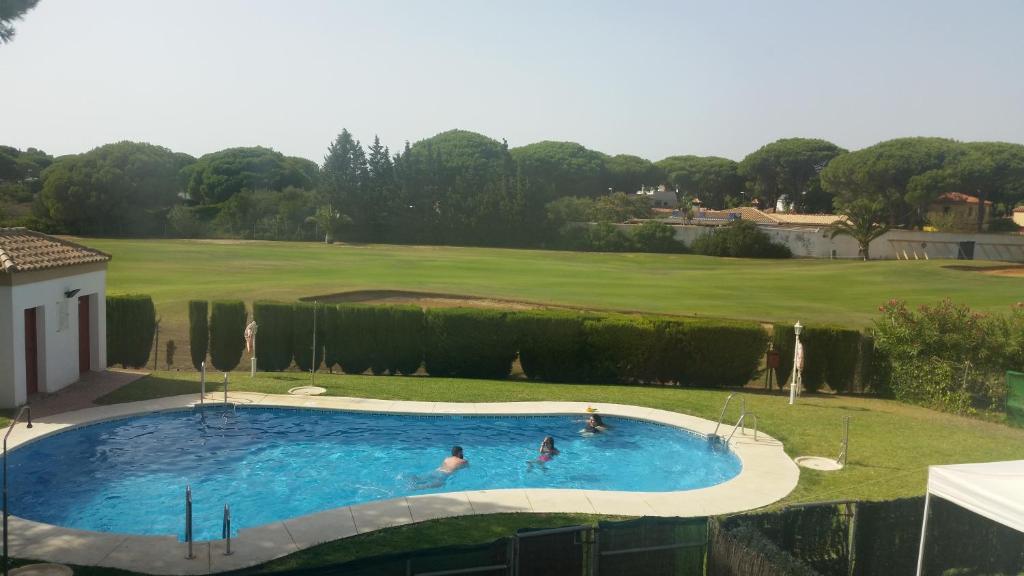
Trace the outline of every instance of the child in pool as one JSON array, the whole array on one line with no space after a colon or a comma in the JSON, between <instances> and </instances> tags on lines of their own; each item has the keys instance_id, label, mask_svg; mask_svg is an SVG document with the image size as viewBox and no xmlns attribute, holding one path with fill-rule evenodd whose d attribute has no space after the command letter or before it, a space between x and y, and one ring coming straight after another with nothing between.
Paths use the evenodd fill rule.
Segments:
<instances>
[{"instance_id":1,"label":"child in pool","mask_svg":"<svg viewBox=\"0 0 1024 576\"><path fill-rule=\"evenodd\" d=\"M550 436L546 436L543 441L539 449L539 456L534 460L527 461L528 467L528 471L533 469L534 465L540 465L543 467L546 463L551 461L559 452L555 446L554 439Z\"/></svg>"},{"instance_id":2,"label":"child in pool","mask_svg":"<svg viewBox=\"0 0 1024 576\"><path fill-rule=\"evenodd\" d=\"M607 426L599 415L595 414L592 414L585 423L585 428L579 432L583 435L593 435L607 430Z\"/></svg>"}]
</instances>

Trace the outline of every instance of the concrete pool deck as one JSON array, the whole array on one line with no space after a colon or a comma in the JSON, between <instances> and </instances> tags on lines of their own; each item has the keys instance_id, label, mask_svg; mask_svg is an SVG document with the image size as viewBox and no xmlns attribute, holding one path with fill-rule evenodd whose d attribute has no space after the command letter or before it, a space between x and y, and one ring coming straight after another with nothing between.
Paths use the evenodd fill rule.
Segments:
<instances>
[{"instance_id":1,"label":"concrete pool deck","mask_svg":"<svg viewBox=\"0 0 1024 576\"><path fill-rule=\"evenodd\" d=\"M702 489L673 492L623 492L570 489L501 489L418 495L348 506L241 530L232 540L232 556L224 555L224 540L194 542L195 559L185 560L186 546L173 536L140 536L75 530L10 516L9 544L12 557L82 565L110 567L155 574L209 574L253 566L323 543L380 529L445 517L511 512L556 512L639 516L705 516L738 512L766 506L785 497L798 485L799 467L785 454L782 443L759 431L756 441L749 429L746 434L738 430L729 445L744 465L739 475L723 483ZM243 405L299 407L387 413L496 415L583 414L589 406L598 409L601 415L627 417L676 426L705 435L712 433L717 423L701 418L657 409L619 404L568 402L442 403L317 396L313 397L238 392L229 394L228 402ZM197 394L83 409L35 419L32 430L19 423L11 435L10 448L83 424L166 410L184 409L198 404ZM206 402L223 402L223 393L208 393ZM719 433L727 438L734 428L724 423Z\"/></svg>"}]
</instances>

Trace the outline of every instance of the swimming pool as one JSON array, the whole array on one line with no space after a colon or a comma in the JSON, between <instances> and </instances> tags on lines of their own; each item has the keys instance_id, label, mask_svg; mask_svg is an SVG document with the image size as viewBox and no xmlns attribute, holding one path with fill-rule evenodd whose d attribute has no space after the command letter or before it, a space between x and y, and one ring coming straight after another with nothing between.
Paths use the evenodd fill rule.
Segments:
<instances>
[{"instance_id":1,"label":"swimming pool","mask_svg":"<svg viewBox=\"0 0 1024 576\"><path fill-rule=\"evenodd\" d=\"M716 485L738 475L742 466L732 452L711 451L705 438L676 427L628 418L605 417L612 429L596 436L580 436L583 416L455 416L408 415L285 408L241 407L230 409L215 405L197 409L172 411L92 424L49 436L14 450L9 456L11 513L30 520L87 530L147 535L182 535L184 485L192 486L194 505L194 533L196 540L220 538L222 505L231 504L235 530L358 503L415 494L503 488L582 488L596 490L655 492L681 491ZM433 471L455 443L464 447L470 465L439 486L426 488ZM553 435L561 454L542 469L529 470L526 461L533 458L543 436Z\"/></svg>"}]
</instances>

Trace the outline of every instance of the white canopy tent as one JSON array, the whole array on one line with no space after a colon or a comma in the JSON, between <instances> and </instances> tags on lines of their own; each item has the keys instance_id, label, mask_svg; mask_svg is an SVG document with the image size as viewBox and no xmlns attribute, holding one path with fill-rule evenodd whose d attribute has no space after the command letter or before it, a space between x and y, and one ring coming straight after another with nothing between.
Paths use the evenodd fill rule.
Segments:
<instances>
[{"instance_id":1,"label":"white canopy tent","mask_svg":"<svg viewBox=\"0 0 1024 576\"><path fill-rule=\"evenodd\" d=\"M928 482L918 559L917 576L922 575L930 499L935 496L953 503L989 519L1024 533L1024 460L938 466L929 466Z\"/></svg>"}]
</instances>

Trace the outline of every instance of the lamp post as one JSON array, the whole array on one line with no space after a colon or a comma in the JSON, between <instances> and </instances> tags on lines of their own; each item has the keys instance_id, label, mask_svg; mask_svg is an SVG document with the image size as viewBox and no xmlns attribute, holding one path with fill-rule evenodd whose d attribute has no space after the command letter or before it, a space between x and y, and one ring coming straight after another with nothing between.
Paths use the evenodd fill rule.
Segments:
<instances>
[{"instance_id":1,"label":"lamp post","mask_svg":"<svg viewBox=\"0 0 1024 576\"><path fill-rule=\"evenodd\" d=\"M789 404L793 405L795 402L797 391L802 382L802 359L803 355L800 340L800 336L803 327L798 320L794 326L795 339L793 369L793 375L790 388L790 395Z\"/></svg>"}]
</instances>

